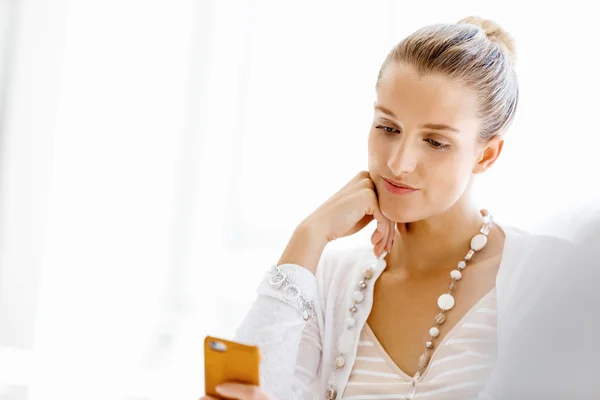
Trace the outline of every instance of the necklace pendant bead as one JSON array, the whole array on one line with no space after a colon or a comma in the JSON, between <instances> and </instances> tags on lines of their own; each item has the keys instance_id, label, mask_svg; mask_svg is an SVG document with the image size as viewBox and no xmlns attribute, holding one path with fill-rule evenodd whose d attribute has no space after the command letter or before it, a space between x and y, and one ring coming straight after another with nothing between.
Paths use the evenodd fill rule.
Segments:
<instances>
[{"instance_id":1,"label":"necklace pendant bead","mask_svg":"<svg viewBox=\"0 0 600 400\"><path fill-rule=\"evenodd\" d=\"M458 270L452 270L450 274L451 278L458 281L459 280L462 278L462 273Z\"/></svg>"},{"instance_id":2,"label":"necklace pendant bead","mask_svg":"<svg viewBox=\"0 0 600 400\"><path fill-rule=\"evenodd\" d=\"M455 300L452 295L448 294L442 294L438 299L438 305L442 310L447 311L453 308L455 303Z\"/></svg>"},{"instance_id":3,"label":"necklace pendant bead","mask_svg":"<svg viewBox=\"0 0 600 400\"><path fill-rule=\"evenodd\" d=\"M475 251L479 251L483 249L486 246L487 242L487 236L486 236L482 234L477 234L472 238L471 243L471 249Z\"/></svg>"},{"instance_id":4,"label":"necklace pendant bead","mask_svg":"<svg viewBox=\"0 0 600 400\"><path fill-rule=\"evenodd\" d=\"M443 324L445 320L445 316L444 314L440 312L435 317L435 322L439 325Z\"/></svg>"}]
</instances>

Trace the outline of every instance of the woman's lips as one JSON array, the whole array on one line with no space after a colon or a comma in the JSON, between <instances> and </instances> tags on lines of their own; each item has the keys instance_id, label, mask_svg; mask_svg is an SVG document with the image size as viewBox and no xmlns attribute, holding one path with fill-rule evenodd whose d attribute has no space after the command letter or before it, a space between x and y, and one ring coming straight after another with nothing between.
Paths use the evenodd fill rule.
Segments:
<instances>
[{"instance_id":1,"label":"woman's lips","mask_svg":"<svg viewBox=\"0 0 600 400\"><path fill-rule=\"evenodd\" d=\"M385 186L388 191L394 194L399 195L403 195L412 193L418 190L408 186L403 185L395 184L389 181L384 178L383 180Z\"/></svg>"}]
</instances>

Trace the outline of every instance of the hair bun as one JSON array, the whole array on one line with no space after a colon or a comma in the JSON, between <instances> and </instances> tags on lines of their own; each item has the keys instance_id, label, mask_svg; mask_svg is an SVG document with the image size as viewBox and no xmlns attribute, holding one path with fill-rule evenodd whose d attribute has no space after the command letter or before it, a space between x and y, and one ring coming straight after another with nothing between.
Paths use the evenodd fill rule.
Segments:
<instances>
[{"instance_id":1,"label":"hair bun","mask_svg":"<svg viewBox=\"0 0 600 400\"><path fill-rule=\"evenodd\" d=\"M475 16L470 16L465 18L464 18L457 23L462 24L471 24L477 26L484 31L488 39L493 42L498 44L502 49L508 58L513 67L516 63L516 44L514 39L509 33L502 29L502 27L494 21Z\"/></svg>"}]
</instances>

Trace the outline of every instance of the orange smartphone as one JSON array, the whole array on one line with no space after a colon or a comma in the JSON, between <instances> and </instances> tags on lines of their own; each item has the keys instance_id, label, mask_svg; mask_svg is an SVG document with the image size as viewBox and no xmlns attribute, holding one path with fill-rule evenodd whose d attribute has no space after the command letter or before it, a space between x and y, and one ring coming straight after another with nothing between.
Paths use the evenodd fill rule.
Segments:
<instances>
[{"instance_id":1,"label":"orange smartphone","mask_svg":"<svg viewBox=\"0 0 600 400\"><path fill-rule=\"evenodd\" d=\"M226 399L218 394L215 389L217 385L227 382L233 382L244 383L259 386L259 375L260 353L258 347L246 345L209 336L206 336L204 343L205 377L205 391L207 395L221 399Z\"/></svg>"}]
</instances>

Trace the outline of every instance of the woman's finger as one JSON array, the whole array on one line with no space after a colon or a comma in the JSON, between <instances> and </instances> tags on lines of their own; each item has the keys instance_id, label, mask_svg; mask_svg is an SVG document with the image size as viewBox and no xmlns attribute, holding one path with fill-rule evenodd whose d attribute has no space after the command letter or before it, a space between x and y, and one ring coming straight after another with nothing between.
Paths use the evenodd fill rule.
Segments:
<instances>
[{"instance_id":1,"label":"woman's finger","mask_svg":"<svg viewBox=\"0 0 600 400\"><path fill-rule=\"evenodd\" d=\"M395 223L392 221L390 225L391 225L391 231L390 235L389 248L388 252L391 251L396 235L396 223Z\"/></svg>"},{"instance_id":2,"label":"woman's finger","mask_svg":"<svg viewBox=\"0 0 600 400\"><path fill-rule=\"evenodd\" d=\"M389 231L390 221L384 216L379 207L378 198L374 191L370 189L367 189L360 194L364 196L364 215L372 215L377 222L377 231L381 232L382 236L374 248L374 254L378 257L386 250L386 246L389 236Z\"/></svg>"},{"instance_id":3,"label":"woman's finger","mask_svg":"<svg viewBox=\"0 0 600 400\"><path fill-rule=\"evenodd\" d=\"M377 231L379 231L382 235L382 237L385 236L387 228L386 222L384 221L377 221Z\"/></svg>"},{"instance_id":4,"label":"woman's finger","mask_svg":"<svg viewBox=\"0 0 600 400\"><path fill-rule=\"evenodd\" d=\"M363 190L362 195L364 195L364 211L363 211L365 215L372 215L375 220L377 220L377 229L384 233L384 236L387 236L387 230L389 226L390 222L383 214L380 209L378 199L376 194L372 189L368 189L364 191Z\"/></svg>"},{"instance_id":5,"label":"woman's finger","mask_svg":"<svg viewBox=\"0 0 600 400\"><path fill-rule=\"evenodd\" d=\"M216 389L218 393L226 397L242 400L271 400L271 398L262 391L260 387L252 385L236 383L226 383L218 386Z\"/></svg>"},{"instance_id":6,"label":"woman's finger","mask_svg":"<svg viewBox=\"0 0 600 400\"><path fill-rule=\"evenodd\" d=\"M387 241L389 236L389 224L385 221L378 221L377 224L377 231L381 232L381 236L375 245L378 251L384 251L386 246Z\"/></svg>"},{"instance_id":7,"label":"woman's finger","mask_svg":"<svg viewBox=\"0 0 600 400\"><path fill-rule=\"evenodd\" d=\"M378 243L383 239L383 235L379 230L375 230L372 235L371 238L371 242L374 247L377 243Z\"/></svg>"},{"instance_id":8,"label":"woman's finger","mask_svg":"<svg viewBox=\"0 0 600 400\"><path fill-rule=\"evenodd\" d=\"M356 175L340 189L335 193L333 197L335 197L343 193L349 188L360 183L370 179L370 175L368 171L361 171Z\"/></svg>"},{"instance_id":9,"label":"woman's finger","mask_svg":"<svg viewBox=\"0 0 600 400\"><path fill-rule=\"evenodd\" d=\"M383 255L383 253L387 252L387 249L386 249L389 233L386 233L382 238L375 246L374 251L375 255L379 258Z\"/></svg>"}]
</instances>

